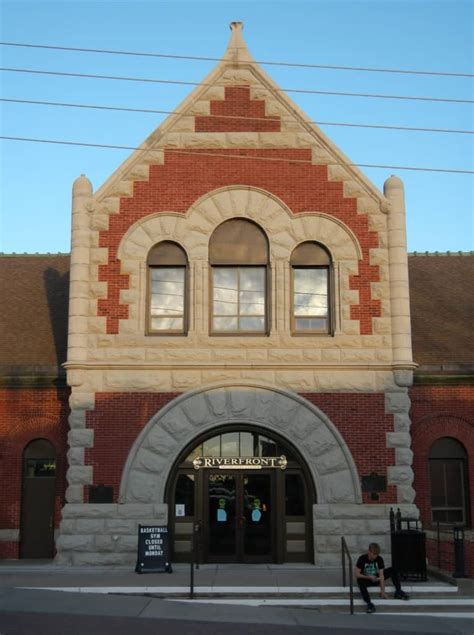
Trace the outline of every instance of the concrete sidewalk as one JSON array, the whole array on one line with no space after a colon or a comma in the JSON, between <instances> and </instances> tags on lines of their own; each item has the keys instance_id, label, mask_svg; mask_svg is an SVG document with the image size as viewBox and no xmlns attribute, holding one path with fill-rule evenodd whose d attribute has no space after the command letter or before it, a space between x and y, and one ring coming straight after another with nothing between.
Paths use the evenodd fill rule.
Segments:
<instances>
[{"instance_id":1,"label":"concrete sidewalk","mask_svg":"<svg viewBox=\"0 0 474 635\"><path fill-rule=\"evenodd\" d=\"M189 589L190 581L190 564L173 564L173 573L150 573L138 574L134 572L133 567L75 567L57 566L51 561L5 561L0 561L0 585L11 587L93 587L158 588L167 589L174 588ZM336 588L342 591L342 573L340 568L322 568L309 564L258 565L240 564L205 564L194 570L194 586L218 589L245 588L248 592L268 589L267 593L281 593L283 589L304 593L309 589ZM404 584L411 593L416 586L425 587L429 586L438 587L443 586L448 593L456 588L434 579L426 582Z\"/></svg>"}]
</instances>

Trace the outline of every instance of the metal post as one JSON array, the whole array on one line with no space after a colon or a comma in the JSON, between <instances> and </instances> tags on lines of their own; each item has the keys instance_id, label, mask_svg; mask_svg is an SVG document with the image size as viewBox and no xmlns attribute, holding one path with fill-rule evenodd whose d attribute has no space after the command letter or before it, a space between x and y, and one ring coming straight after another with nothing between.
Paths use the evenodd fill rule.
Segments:
<instances>
[{"instance_id":1,"label":"metal post","mask_svg":"<svg viewBox=\"0 0 474 635\"><path fill-rule=\"evenodd\" d=\"M453 527L454 535L454 550L455 570L452 577L459 578L464 578L465 576L464 546L464 529L460 527Z\"/></svg>"},{"instance_id":2,"label":"metal post","mask_svg":"<svg viewBox=\"0 0 474 635\"><path fill-rule=\"evenodd\" d=\"M344 537L341 537L341 550L342 570L342 586L345 587L346 585L346 577L345 560L344 539Z\"/></svg>"},{"instance_id":3,"label":"metal post","mask_svg":"<svg viewBox=\"0 0 474 635\"><path fill-rule=\"evenodd\" d=\"M194 550L192 548L191 552L190 565L190 599L194 599L194 571L193 552Z\"/></svg>"},{"instance_id":4,"label":"metal post","mask_svg":"<svg viewBox=\"0 0 474 635\"><path fill-rule=\"evenodd\" d=\"M353 615L354 613L354 602L353 581L353 573L352 560L353 559L349 558L349 572L350 594L350 614Z\"/></svg>"},{"instance_id":5,"label":"metal post","mask_svg":"<svg viewBox=\"0 0 474 635\"><path fill-rule=\"evenodd\" d=\"M440 532L440 523L441 522L437 521L437 549L438 565L438 569L441 569L441 551Z\"/></svg>"}]
</instances>

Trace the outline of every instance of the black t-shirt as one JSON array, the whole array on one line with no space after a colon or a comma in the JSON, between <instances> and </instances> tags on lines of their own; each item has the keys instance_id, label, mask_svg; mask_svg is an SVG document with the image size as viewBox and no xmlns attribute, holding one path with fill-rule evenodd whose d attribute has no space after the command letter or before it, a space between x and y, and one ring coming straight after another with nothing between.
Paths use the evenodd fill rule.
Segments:
<instances>
[{"instance_id":1,"label":"black t-shirt","mask_svg":"<svg viewBox=\"0 0 474 635\"><path fill-rule=\"evenodd\" d=\"M363 554L358 558L356 566L361 572L365 576L379 576L379 571L385 568L384 561L381 556L377 556L373 561L369 560L368 554Z\"/></svg>"}]
</instances>

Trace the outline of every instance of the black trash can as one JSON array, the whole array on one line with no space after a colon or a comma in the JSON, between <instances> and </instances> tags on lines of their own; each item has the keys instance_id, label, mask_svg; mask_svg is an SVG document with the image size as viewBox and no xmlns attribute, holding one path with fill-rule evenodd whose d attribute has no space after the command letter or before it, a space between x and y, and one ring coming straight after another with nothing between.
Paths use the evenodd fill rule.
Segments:
<instances>
[{"instance_id":1,"label":"black trash can","mask_svg":"<svg viewBox=\"0 0 474 635\"><path fill-rule=\"evenodd\" d=\"M408 528L392 532L391 537L392 559L392 565L398 573L401 580L427 581L426 558L426 536L425 532Z\"/></svg>"}]
</instances>

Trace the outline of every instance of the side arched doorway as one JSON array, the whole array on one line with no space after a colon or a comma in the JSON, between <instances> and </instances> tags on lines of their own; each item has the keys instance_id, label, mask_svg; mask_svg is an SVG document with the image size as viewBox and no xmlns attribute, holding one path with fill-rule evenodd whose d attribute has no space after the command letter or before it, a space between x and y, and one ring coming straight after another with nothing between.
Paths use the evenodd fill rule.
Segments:
<instances>
[{"instance_id":1,"label":"side arched doorway","mask_svg":"<svg viewBox=\"0 0 474 635\"><path fill-rule=\"evenodd\" d=\"M23 456L21 519L20 544L20 558L52 558L54 554L54 514L56 471L56 452L54 446L47 439L37 439L30 442L24 449Z\"/></svg>"},{"instance_id":2,"label":"side arched doorway","mask_svg":"<svg viewBox=\"0 0 474 635\"><path fill-rule=\"evenodd\" d=\"M174 561L189 561L193 526L197 523L200 529L199 559L203 562L254 562L265 563L313 561L313 550L311 512L316 496L304 462L297 451L289 442L274 434L254 426L234 424L200 436L182 454L169 479L166 495L168 506Z\"/></svg>"}]
</instances>

